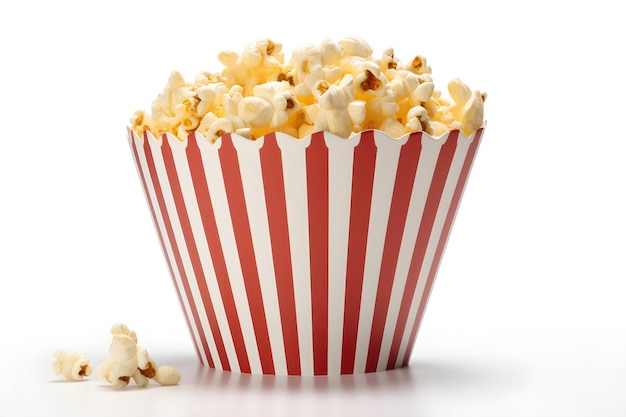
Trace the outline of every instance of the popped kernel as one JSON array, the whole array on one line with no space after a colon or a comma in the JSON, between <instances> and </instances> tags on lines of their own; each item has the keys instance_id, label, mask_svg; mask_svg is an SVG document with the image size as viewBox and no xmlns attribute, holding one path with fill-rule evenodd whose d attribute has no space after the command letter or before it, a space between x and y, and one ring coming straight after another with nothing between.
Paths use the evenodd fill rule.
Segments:
<instances>
[{"instance_id":1,"label":"popped kernel","mask_svg":"<svg viewBox=\"0 0 626 417\"><path fill-rule=\"evenodd\" d=\"M138 346L136 333L124 325L119 323L111 327L112 340L109 349L110 356L101 364L96 369L98 375L117 388L124 388L133 380L138 387L146 387L152 378L161 385L174 385L180 383L181 377L177 370L168 366L158 367L145 348Z\"/></svg>"},{"instance_id":2,"label":"popped kernel","mask_svg":"<svg viewBox=\"0 0 626 417\"><path fill-rule=\"evenodd\" d=\"M354 130L354 126L362 122L362 120L353 120L352 116L357 113L353 110L352 115L348 108L353 101L354 93L354 81L351 75L348 74L344 76L339 85L329 84L323 80L319 82L313 91L319 105L319 111L313 127L314 131L329 131L343 137L348 137Z\"/></svg>"},{"instance_id":3,"label":"popped kernel","mask_svg":"<svg viewBox=\"0 0 626 417\"><path fill-rule=\"evenodd\" d=\"M92 373L92 369L87 358L83 355L74 352L66 351L55 351L53 354L55 361L53 367L57 375L62 375L65 379L72 380L81 381Z\"/></svg>"},{"instance_id":4,"label":"popped kernel","mask_svg":"<svg viewBox=\"0 0 626 417\"><path fill-rule=\"evenodd\" d=\"M148 130L158 137L169 132L182 141L195 131L213 142L225 133L235 133L253 140L270 132L282 132L300 138L324 129L344 138L366 129L378 129L396 138L417 129L436 137L452 130L461 130L469 136L483 125L486 93L471 89L456 77L447 86L452 99L445 98L435 87L431 68L423 55L415 55L408 61L401 60L392 48L385 49L379 59L372 56L373 49L363 38L347 37L336 42L328 39L295 50L287 61L282 51L282 44L263 38L249 44L239 53L231 51L220 52L217 57L224 67L219 73L201 72L192 83L187 83L178 71L172 72L164 89L151 105L151 112L137 110L130 118L131 129L140 134Z\"/></svg>"}]
</instances>

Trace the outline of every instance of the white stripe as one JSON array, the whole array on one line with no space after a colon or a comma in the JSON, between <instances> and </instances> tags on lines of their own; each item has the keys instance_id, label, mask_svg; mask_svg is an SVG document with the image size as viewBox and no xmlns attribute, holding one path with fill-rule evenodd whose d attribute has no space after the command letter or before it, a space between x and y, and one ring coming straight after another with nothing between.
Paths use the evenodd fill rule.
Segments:
<instances>
[{"instance_id":1,"label":"white stripe","mask_svg":"<svg viewBox=\"0 0 626 417\"><path fill-rule=\"evenodd\" d=\"M252 373L261 374L262 370L253 325L237 248L222 173L218 151L222 141L220 137L214 144L210 144L206 141L199 141L206 178L212 200L216 222L224 256L236 308Z\"/></svg>"},{"instance_id":2,"label":"white stripe","mask_svg":"<svg viewBox=\"0 0 626 417\"><path fill-rule=\"evenodd\" d=\"M213 340L207 321L203 303L196 285L195 278L187 250L169 183L161 151L162 139L154 140L152 138L148 141L153 157L153 161L158 178L152 180L158 181L161 187L163 198L174 236L175 242L168 242L169 249L173 252L173 247L175 243L183 265L181 266L185 272L191 292L191 296L194 303L200 319L202 328L206 337L211 355L214 360L214 364L219 364L219 357L215 358L217 351L214 344L210 344ZM203 343L199 337L197 347L203 357L208 363L203 347ZM175 260L172 264L173 268L181 275L183 271L178 270L179 266ZM190 315L190 321L196 325L193 315ZM183 290L181 294L187 297L187 293Z\"/></svg>"},{"instance_id":3,"label":"white stripe","mask_svg":"<svg viewBox=\"0 0 626 417\"><path fill-rule=\"evenodd\" d=\"M223 303L216 276L201 217L194 188L186 152L188 141L183 142L177 141L170 141L177 171L194 238L205 277L197 277L198 280L204 279L208 288L209 295L211 299L231 370L237 372L239 371L239 365ZM199 135L198 140L206 140Z\"/></svg>"},{"instance_id":4,"label":"white stripe","mask_svg":"<svg viewBox=\"0 0 626 417\"><path fill-rule=\"evenodd\" d=\"M360 135L353 135L348 140L329 133L325 133L325 141L328 148L329 189L328 202L329 207L328 232L329 237L328 248L328 284L328 375L337 375L341 373L342 344L347 262L347 258L349 234L354 149L360 141Z\"/></svg>"},{"instance_id":5,"label":"white stripe","mask_svg":"<svg viewBox=\"0 0 626 417\"><path fill-rule=\"evenodd\" d=\"M422 148L409 204L406 221L397 262L389 304L378 361L377 370L385 370L387 363L390 349L407 280L411 261L428 194L442 143L434 141L424 140L428 135L422 135Z\"/></svg>"},{"instance_id":6,"label":"white stripe","mask_svg":"<svg viewBox=\"0 0 626 417\"><path fill-rule=\"evenodd\" d=\"M301 370L301 375L314 375L313 361L311 282L309 250L308 207L306 165L306 148L310 145L311 136L300 140L295 140L287 135L276 133L276 139L281 150L285 191L286 208L288 223L296 314Z\"/></svg>"},{"instance_id":7,"label":"white stripe","mask_svg":"<svg viewBox=\"0 0 626 417\"><path fill-rule=\"evenodd\" d=\"M408 139L408 135L398 139L393 139L377 130L374 134L377 151L373 184L371 209L370 213L364 270L364 276L359 318L354 371L356 373L365 373L366 364L371 330L385 239L399 158L401 149Z\"/></svg>"},{"instance_id":8,"label":"white stripe","mask_svg":"<svg viewBox=\"0 0 626 417\"><path fill-rule=\"evenodd\" d=\"M208 364L208 361L204 352L198 331L182 282L171 247L163 220L163 214L161 213L158 201L150 175L143 146L144 140L142 136L138 136L133 133L132 138L136 147L138 158L138 168L144 175L147 191L146 197L151 204L154 211L156 224L155 225L163 239L163 245L164 255L169 261L173 275L173 282L179 292L183 310L189 322L191 335L200 353L203 363Z\"/></svg>"},{"instance_id":9,"label":"white stripe","mask_svg":"<svg viewBox=\"0 0 626 417\"><path fill-rule=\"evenodd\" d=\"M276 279L268 221L262 172L260 161L259 149L263 146L264 137L255 141L233 134L232 137L233 143L237 151L253 245L264 309L274 365L275 375L287 375L287 371L283 332L282 331Z\"/></svg>"},{"instance_id":10,"label":"white stripe","mask_svg":"<svg viewBox=\"0 0 626 417\"><path fill-rule=\"evenodd\" d=\"M459 137L450 169L446 181L434 223L417 286L408 315L406 326L404 330L401 344L396 362L396 367L401 366L408 344L411 331L415 322L427 279L433 265L434 256L441 237L442 230L447 216L456 186L458 182L465 159L471 142L463 138ZM427 142L433 142L433 139L428 137ZM449 135L440 139L441 140L446 139L450 136Z\"/></svg>"}]
</instances>

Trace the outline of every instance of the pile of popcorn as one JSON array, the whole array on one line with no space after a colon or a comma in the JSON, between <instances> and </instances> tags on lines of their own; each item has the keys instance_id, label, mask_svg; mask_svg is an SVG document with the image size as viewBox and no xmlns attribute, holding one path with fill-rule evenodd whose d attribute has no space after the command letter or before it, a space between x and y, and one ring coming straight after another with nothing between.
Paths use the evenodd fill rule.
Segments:
<instances>
[{"instance_id":1,"label":"pile of popcorn","mask_svg":"<svg viewBox=\"0 0 626 417\"><path fill-rule=\"evenodd\" d=\"M138 387L146 387L152 379L162 385L177 385L181 379L181 375L176 369L169 366L162 366L158 367L145 348L138 346L136 333L123 324L119 323L111 327L112 340L109 349L110 356L101 364L96 369L98 375L116 388L126 387L132 379ZM80 381L92 374L92 369L87 358L83 355L70 351L54 351L55 361L53 365L55 372L59 375L63 375L66 379Z\"/></svg>"},{"instance_id":2,"label":"pile of popcorn","mask_svg":"<svg viewBox=\"0 0 626 417\"><path fill-rule=\"evenodd\" d=\"M234 133L254 140L270 132L282 132L301 139L314 132L328 131L345 138L364 130L374 129L382 131L393 137L400 137L409 132L424 131L435 138L451 130L461 130L468 136L483 125L483 109L486 93L471 89L457 77L447 84L451 100L446 98L435 88L430 68L423 56L417 55L409 62L399 61L392 48L386 49L380 58L372 57L373 49L361 38L349 37L336 42L327 39L318 44L296 49L289 60L285 61L282 45L266 38L251 43L240 53L225 50L217 56L225 68L219 73L201 72L193 82L186 82L180 72L173 71L163 92L153 101L150 112L138 109L131 118L131 126L138 135L148 130L157 138L168 132L184 141L191 132L196 132L213 141L225 133Z\"/></svg>"}]
</instances>

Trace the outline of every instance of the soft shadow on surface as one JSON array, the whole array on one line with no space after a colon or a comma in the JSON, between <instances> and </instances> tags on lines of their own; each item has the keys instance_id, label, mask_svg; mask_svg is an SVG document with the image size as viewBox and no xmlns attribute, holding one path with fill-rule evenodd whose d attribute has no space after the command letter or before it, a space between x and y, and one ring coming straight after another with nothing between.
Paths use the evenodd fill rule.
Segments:
<instances>
[{"instance_id":1,"label":"soft shadow on surface","mask_svg":"<svg viewBox=\"0 0 626 417\"><path fill-rule=\"evenodd\" d=\"M443 386L448 388L460 389L471 386L475 387L498 384L507 385L515 381L519 382L521 377L520 369L511 365L459 362L411 361L409 366L387 371L350 375L320 376L289 376L255 375L217 370L201 365L194 359L179 364L183 373L184 382L195 386L200 389L208 389L217 390L299 392L345 392L366 393L370 391L382 392L389 391L397 392L402 391L419 392L421 388L435 388Z\"/></svg>"},{"instance_id":2,"label":"soft shadow on surface","mask_svg":"<svg viewBox=\"0 0 626 417\"><path fill-rule=\"evenodd\" d=\"M415 384L413 368L408 367L382 372L352 375L320 376L289 376L255 375L215 370L210 368L197 365L194 382L199 387L246 390L247 389L257 390L300 391L304 392L309 391L321 392L328 391L358 391L377 390L389 388L394 390L403 389L411 389Z\"/></svg>"}]
</instances>

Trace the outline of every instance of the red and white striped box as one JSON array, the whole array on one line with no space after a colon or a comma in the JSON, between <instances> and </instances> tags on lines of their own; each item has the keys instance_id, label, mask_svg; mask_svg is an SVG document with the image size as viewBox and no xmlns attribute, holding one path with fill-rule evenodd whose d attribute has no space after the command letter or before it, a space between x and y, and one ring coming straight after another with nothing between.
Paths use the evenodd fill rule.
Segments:
<instances>
[{"instance_id":1,"label":"red and white striped box","mask_svg":"<svg viewBox=\"0 0 626 417\"><path fill-rule=\"evenodd\" d=\"M357 374L407 366L441 258L483 131L483 127L469 138L457 130L436 139L422 133L412 133L396 140L379 131L365 131L345 139L324 131L299 140L276 132L253 141L230 133L212 143L196 133L183 142L168 134L157 140L149 133L139 136L129 129L129 141L165 257L201 362L215 369L256 374L299 375Z\"/></svg>"}]
</instances>

